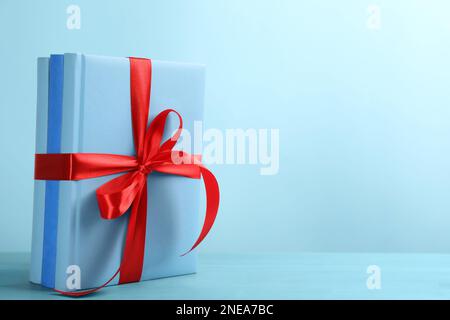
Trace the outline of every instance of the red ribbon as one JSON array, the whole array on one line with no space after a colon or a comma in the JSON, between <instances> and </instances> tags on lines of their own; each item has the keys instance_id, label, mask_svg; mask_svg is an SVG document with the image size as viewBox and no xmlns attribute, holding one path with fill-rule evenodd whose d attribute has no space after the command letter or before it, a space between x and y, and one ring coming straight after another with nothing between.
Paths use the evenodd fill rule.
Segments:
<instances>
[{"instance_id":1,"label":"red ribbon","mask_svg":"<svg viewBox=\"0 0 450 320\"><path fill-rule=\"evenodd\" d=\"M206 215L200 235L190 250L186 254L196 248L206 236L213 225L219 207L219 189L218 184L213 174L200 163L200 156L172 150L176 143L182 131L182 119L179 113L172 109L165 110L158 114L147 128L150 100L152 64L150 59L130 58L130 81L132 122L136 157L122 155L89 153L35 154L35 179L42 180L79 180L92 178L124 172L126 173L102 185L96 190L97 199L102 219L115 219L123 215L131 207L126 237L125 247L119 268L113 276L100 287L89 290L72 292L57 291L68 296L79 296L86 295L99 290L108 284L120 272L119 284L139 281L142 273L145 244L147 209L147 176L153 171L196 179L203 178L206 192ZM171 113L175 113L179 119L179 127L171 138L161 144L167 117Z\"/></svg>"}]
</instances>

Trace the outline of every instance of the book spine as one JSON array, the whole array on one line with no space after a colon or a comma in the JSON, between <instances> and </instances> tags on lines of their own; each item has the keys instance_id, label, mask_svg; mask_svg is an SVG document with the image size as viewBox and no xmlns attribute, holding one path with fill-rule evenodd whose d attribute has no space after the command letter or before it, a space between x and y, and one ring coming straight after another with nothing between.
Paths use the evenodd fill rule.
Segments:
<instances>
[{"instance_id":1,"label":"book spine","mask_svg":"<svg viewBox=\"0 0 450 320\"><path fill-rule=\"evenodd\" d=\"M33 210L32 239L30 270L29 278L31 282L41 284L42 257L43 249L44 223L45 201L45 187L46 181L40 180L34 180ZM35 153L46 153L47 147L47 128L48 106L49 71L49 58L38 58L37 63L37 95L36 118L36 130Z\"/></svg>"},{"instance_id":2,"label":"book spine","mask_svg":"<svg viewBox=\"0 0 450 320\"><path fill-rule=\"evenodd\" d=\"M49 181L45 181L45 202L44 225L41 284L47 287L53 288L55 281L56 251L57 241L58 208L59 186L59 181ZM62 55L51 55L49 62L49 80L48 103L47 132L47 153L60 153L61 120L62 118L62 103L63 69L64 61Z\"/></svg>"},{"instance_id":3,"label":"book spine","mask_svg":"<svg viewBox=\"0 0 450 320\"><path fill-rule=\"evenodd\" d=\"M55 280L55 288L62 290L67 290L66 284L66 280L68 276L67 271L70 265L78 265L77 249L78 220L79 204L78 198L79 190L78 181L60 181L59 213L57 258ZM64 54L64 61L63 114L62 120L61 147L61 153L74 153L81 152L79 141L82 105L82 99L84 72L84 64L83 56L79 54Z\"/></svg>"}]
</instances>

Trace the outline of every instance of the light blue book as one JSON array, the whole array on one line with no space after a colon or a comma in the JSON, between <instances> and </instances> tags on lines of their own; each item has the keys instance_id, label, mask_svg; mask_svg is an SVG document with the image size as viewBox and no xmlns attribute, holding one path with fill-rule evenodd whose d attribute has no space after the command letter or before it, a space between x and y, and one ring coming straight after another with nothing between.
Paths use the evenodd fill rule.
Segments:
<instances>
[{"instance_id":1,"label":"light blue book","mask_svg":"<svg viewBox=\"0 0 450 320\"><path fill-rule=\"evenodd\" d=\"M36 225L33 241L41 241L43 255L36 254L36 260L42 259L42 263L32 263L31 281L62 290L67 290L66 281L73 265L78 266L81 272L81 289L97 287L107 281L119 267L122 255L128 218L127 214L115 220L105 220L100 217L95 192L99 186L117 176L113 175L78 181L57 181L58 192L53 194L45 210L43 228ZM64 54L61 82L63 86L62 113L60 117L60 153L104 153L134 155L130 102L130 68L128 59L77 54ZM152 173L148 178L148 207L144 264L141 280L151 279L192 273L196 272L196 251L181 257L194 243L200 231L200 214L201 181L174 176ZM201 121L203 117L204 77L204 67L200 65L186 64L152 60L152 84L149 121L166 108L176 109L182 116L184 128L193 133L194 121ZM178 126L177 117L170 117L165 133L167 139ZM56 219L51 219L47 207L51 208L56 205ZM36 192L36 202L41 203L43 195ZM54 268L52 269L52 256L44 253L54 251ZM35 204L35 216L43 216L39 211ZM47 135L55 137L49 126ZM57 86L50 86L49 94ZM41 244L33 244L37 251ZM118 278L109 284L117 284ZM37 130L46 130L43 125ZM49 108L49 117L53 110ZM50 59L50 76L52 64Z\"/></svg>"},{"instance_id":2,"label":"light blue book","mask_svg":"<svg viewBox=\"0 0 450 320\"><path fill-rule=\"evenodd\" d=\"M33 222L32 237L30 280L35 283L41 283L41 277L43 249L44 222L45 206L45 193L46 181L36 180L34 182ZM36 153L47 153L47 133L48 111L48 99L49 77L49 58L38 58L37 63L37 88L36 131L36 138L35 145Z\"/></svg>"}]
</instances>

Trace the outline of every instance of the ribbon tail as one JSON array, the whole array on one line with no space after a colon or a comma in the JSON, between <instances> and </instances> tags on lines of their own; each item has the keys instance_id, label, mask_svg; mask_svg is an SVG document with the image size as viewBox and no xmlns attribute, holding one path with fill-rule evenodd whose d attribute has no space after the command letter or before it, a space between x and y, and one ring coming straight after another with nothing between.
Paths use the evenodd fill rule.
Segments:
<instances>
[{"instance_id":1,"label":"ribbon tail","mask_svg":"<svg viewBox=\"0 0 450 320\"><path fill-rule=\"evenodd\" d=\"M198 238L190 250L181 255L183 256L189 253L197 247L203 240L206 237L213 225L217 214L220 200L220 196L219 187L217 181L215 177L209 170L202 166L200 168L204 183L206 192L206 212L204 221L202 229L200 234Z\"/></svg>"},{"instance_id":2,"label":"ribbon tail","mask_svg":"<svg viewBox=\"0 0 450 320\"><path fill-rule=\"evenodd\" d=\"M109 284L117 275L120 271L120 267L119 267L112 277L106 282L100 286L92 289L79 291L63 291L56 289L54 289L54 291L66 296L76 297L80 297L85 296L91 294L100 290Z\"/></svg>"}]
</instances>

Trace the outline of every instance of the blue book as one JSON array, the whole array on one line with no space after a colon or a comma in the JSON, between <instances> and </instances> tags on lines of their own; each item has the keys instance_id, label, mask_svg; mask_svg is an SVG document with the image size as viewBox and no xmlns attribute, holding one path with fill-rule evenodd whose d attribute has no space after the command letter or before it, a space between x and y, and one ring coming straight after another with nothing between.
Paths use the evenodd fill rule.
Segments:
<instances>
[{"instance_id":1,"label":"blue book","mask_svg":"<svg viewBox=\"0 0 450 320\"><path fill-rule=\"evenodd\" d=\"M48 119L53 118L56 123L47 126L47 136L56 137L54 142L62 153L102 153L134 155L130 102L130 67L128 59L77 54L63 54L63 67L60 71L59 84L52 82L52 56L50 60L50 81ZM43 235L36 236L33 241L42 241L42 257L41 270L32 270L32 281L47 286L67 291L66 281L74 264L81 269L81 289L93 288L101 285L109 279L119 267L123 251L128 214L112 221L100 218L95 192L97 187L119 175L111 175L103 177L78 181L56 181L57 188L47 187L44 194L36 193L36 202L45 201L43 228L36 227L36 233L42 231ZM184 256L179 256L189 250L200 232L200 203L201 181L176 176L153 173L148 176L148 202L145 253L142 280L194 273L196 269L196 251ZM195 122L203 119L204 67L199 65L176 63L152 60L152 83L149 122L163 109L174 108L183 116L183 127L192 133ZM62 113L58 114L58 108L50 108L52 91L62 85ZM169 138L178 126L178 118L170 117L165 130L165 138ZM33 263L32 268L39 268L39 263ZM39 216L38 210L35 205L35 216ZM118 278L109 284L117 284ZM44 125L37 130L46 130ZM40 248L37 243L36 250Z\"/></svg>"},{"instance_id":2,"label":"blue book","mask_svg":"<svg viewBox=\"0 0 450 320\"><path fill-rule=\"evenodd\" d=\"M33 220L32 239L30 277L30 281L36 283L41 283L42 258L43 252L44 219L45 209L45 193L46 181L36 180L34 182ZM49 70L49 58L43 58L37 59L37 98L36 121L36 138L35 145L36 153L47 153L47 133L48 111Z\"/></svg>"}]
</instances>

